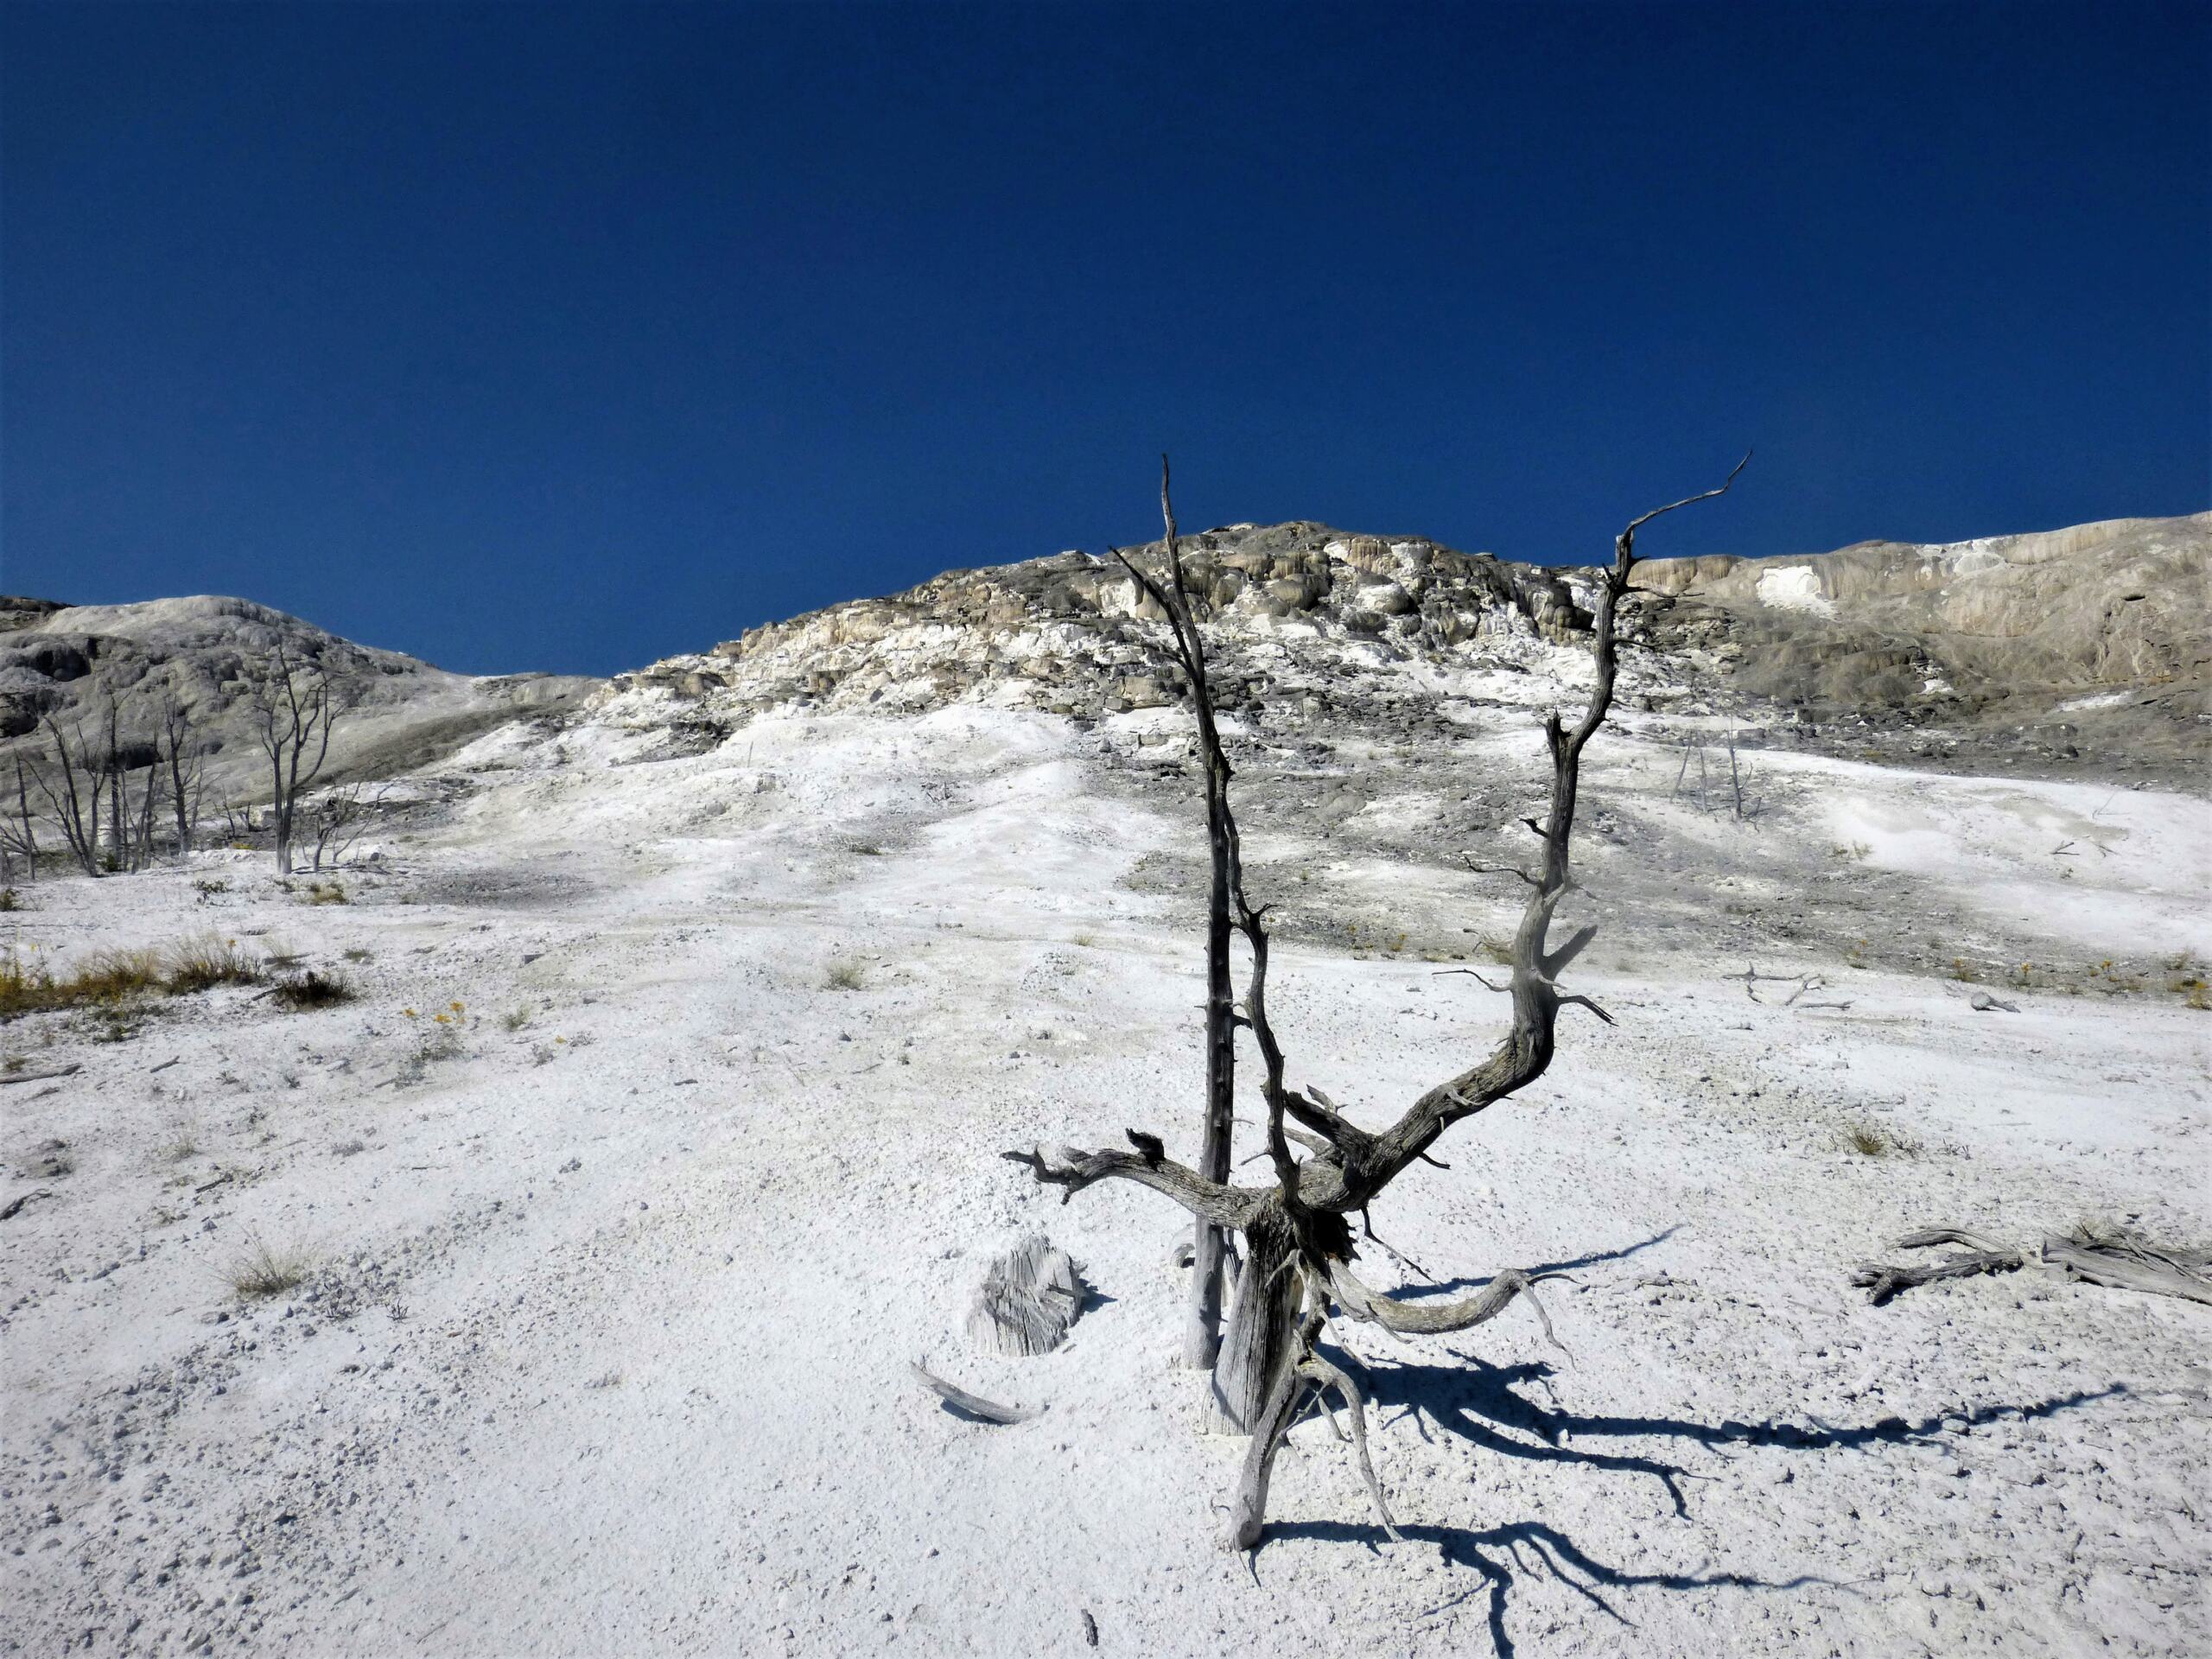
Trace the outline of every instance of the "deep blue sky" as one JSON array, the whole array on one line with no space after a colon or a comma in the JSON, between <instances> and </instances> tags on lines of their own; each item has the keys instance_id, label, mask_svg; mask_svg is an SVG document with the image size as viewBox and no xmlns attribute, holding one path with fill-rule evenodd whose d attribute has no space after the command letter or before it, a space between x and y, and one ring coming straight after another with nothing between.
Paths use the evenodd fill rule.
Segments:
<instances>
[{"instance_id":1,"label":"deep blue sky","mask_svg":"<svg viewBox=\"0 0 2212 1659\"><path fill-rule=\"evenodd\" d=\"M1649 551L1802 552L1880 535L1926 541L2205 507L2212 498L2212 8L1802 5L1075 6L6 5L0 62L0 588L86 601L237 592L456 669L610 671L709 644L764 620L964 566L1154 536L1156 452L1173 450L1184 524L1306 517L1548 561L1601 558L1626 516L1716 481L1747 443L1759 456L1732 499L1669 523Z\"/></svg>"}]
</instances>

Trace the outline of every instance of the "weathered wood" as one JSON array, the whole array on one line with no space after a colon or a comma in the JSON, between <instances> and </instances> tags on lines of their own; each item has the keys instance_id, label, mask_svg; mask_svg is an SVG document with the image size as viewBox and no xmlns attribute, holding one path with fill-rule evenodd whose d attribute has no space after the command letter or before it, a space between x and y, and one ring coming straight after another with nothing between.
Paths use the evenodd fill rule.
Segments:
<instances>
[{"instance_id":1,"label":"weathered wood","mask_svg":"<svg viewBox=\"0 0 2212 1659\"><path fill-rule=\"evenodd\" d=\"M974 1298L966 1322L967 1336L978 1346L1007 1355L1027 1357L1048 1352L1058 1345L1082 1312L1090 1294L1076 1263L1042 1233L1026 1237L1014 1250L994 1260Z\"/></svg>"},{"instance_id":2,"label":"weathered wood","mask_svg":"<svg viewBox=\"0 0 2212 1659\"><path fill-rule=\"evenodd\" d=\"M1270 1395L1278 1374L1293 1363L1292 1340L1300 1290L1298 1274L1292 1269L1293 1242L1288 1229L1279 1225L1250 1227L1245 1234L1248 1255L1236 1289L1210 1389L1211 1407L1205 1426L1214 1433L1249 1433Z\"/></svg>"},{"instance_id":3,"label":"weathered wood","mask_svg":"<svg viewBox=\"0 0 2212 1659\"><path fill-rule=\"evenodd\" d=\"M917 1362L909 1368L921 1383L940 1397L947 1407L963 1415L994 1425L1009 1426L1034 1419L1041 1414L1041 1408L1010 1407L982 1398L933 1374Z\"/></svg>"},{"instance_id":4,"label":"weathered wood","mask_svg":"<svg viewBox=\"0 0 2212 1659\"><path fill-rule=\"evenodd\" d=\"M2063 1279L2212 1304L2212 1250L2156 1246L2133 1233L2094 1234L2078 1229L2073 1235L2048 1235L2034 1249L2006 1246L1955 1228L1934 1227L1915 1230L1894 1241L1893 1249L1908 1249L1948 1244L1962 1247L1960 1252L1937 1260L1908 1264L1864 1263L1853 1273L1852 1284L1869 1290L1874 1305L1885 1305L1908 1288L1951 1280L2037 1268Z\"/></svg>"},{"instance_id":5,"label":"weathered wood","mask_svg":"<svg viewBox=\"0 0 2212 1659\"><path fill-rule=\"evenodd\" d=\"M71 1076L81 1070L81 1065L73 1063L59 1068L33 1071L22 1071L0 1076L0 1085L15 1084Z\"/></svg>"},{"instance_id":6,"label":"weathered wood","mask_svg":"<svg viewBox=\"0 0 2212 1659\"><path fill-rule=\"evenodd\" d=\"M0 1208L0 1221L12 1219L33 1201L54 1196L50 1189L38 1188L19 1195Z\"/></svg>"},{"instance_id":7,"label":"weathered wood","mask_svg":"<svg viewBox=\"0 0 2212 1659\"><path fill-rule=\"evenodd\" d=\"M1128 1179L1173 1198L1199 1220L1194 1250L1194 1311L1218 1292L1219 1274L1208 1243L1217 1228L1239 1228L1246 1238L1245 1263L1214 1370L1213 1401L1219 1417L1251 1433L1230 1541L1248 1548L1260 1539L1273 1460L1307 1389L1338 1388L1352 1410L1363 1473L1382 1511L1355 1392L1314 1350L1332 1297L1349 1317L1370 1320L1399 1336L1460 1331L1489 1319L1517 1296L1527 1295L1553 1342L1558 1341L1532 1287L1542 1276L1507 1270L1476 1295L1445 1304L1403 1305L1367 1287L1349 1273L1355 1242L1346 1216L1366 1213L1374 1198L1414 1162L1435 1163L1429 1148L1446 1128L1526 1087L1549 1066L1560 1011L1580 1007L1611 1024L1613 1017L1588 996L1563 991L1557 980L1595 931L1586 925L1554 947L1548 935L1557 908L1573 886L1568 863L1583 750L1610 714L1618 673L1617 613L1636 563L1635 534L1659 515L1726 493L1751 457L1747 454L1719 486L1641 515L1616 538L1614 563L1599 571L1593 620L1593 688L1581 717L1570 730L1555 712L1544 721L1553 772L1548 815L1524 820L1542 842L1541 870L1512 872L1531 888L1510 952L1511 1024L1490 1056L1421 1095L1380 1134L1361 1128L1318 1090L1293 1090L1265 1002L1270 944L1262 907L1251 906L1243 887L1240 835L1229 801L1230 769L1219 743L1198 632L1192 618L1162 474L1170 588L1122 558L1137 588L1171 621L1199 722L1216 879L1209 918L1209 1141L1198 1171L1166 1161L1154 1138L1129 1133L1140 1154L1060 1148L1002 1154L1068 1197L1102 1179ZM1276 1179L1272 1188L1231 1187L1225 1137L1219 1161L1212 1156L1213 1084L1234 1060L1224 1040L1239 1022L1249 1030L1265 1066L1266 1153ZM1223 1003L1224 913L1245 939L1252 961L1240 1021Z\"/></svg>"}]
</instances>

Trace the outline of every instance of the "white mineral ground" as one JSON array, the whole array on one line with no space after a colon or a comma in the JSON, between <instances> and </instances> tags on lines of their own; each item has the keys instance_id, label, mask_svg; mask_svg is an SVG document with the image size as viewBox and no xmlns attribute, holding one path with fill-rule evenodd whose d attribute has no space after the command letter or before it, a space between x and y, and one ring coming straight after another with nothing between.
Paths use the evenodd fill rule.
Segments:
<instances>
[{"instance_id":1,"label":"white mineral ground","mask_svg":"<svg viewBox=\"0 0 2212 1659\"><path fill-rule=\"evenodd\" d=\"M1676 791L1682 750L1637 715L1592 747L1576 906L1605 928L1571 977L1620 1017L1611 1029L1573 1013L1541 1084L1457 1130L1373 1217L1394 1245L1456 1287L1505 1266L1571 1265L1548 1301L1571 1366L1519 1309L1465 1337L1398 1345L1366 1326L1338 1333L1373 1396L1376 1465L1407 1541L1382 1541L1352 1463L1319 1420L1297 1428L1277 1474L1271 1539L1250 1562L1217 1548L1242 1443L1195 1434L1203 1380L1174 1366L1183 1294L1167 1264L1180 1213L1138 1189L1094 1188L1063 1208L998 1152L1148 1128L1187 1158L1198 1108L1202 836L1174 709L1116 714L1087 732L1050 715L963 706L905 716L763 717L706 754L645 761L652 740L604 722L494 732L410 786L426 806L343 876L350 904L312 906L242 853L123 880L40 881L6 925L15 949L60 960L207 931L348 975L358 1001L292 1014L240 987L160 1002L117 1042L103 1021L44 1014L0 1028L18 1071L79 1070L0 1089L7 1196L48 1190L1 1226L0 1636L10 1651L518 1654L1075 1651L1137 1653L2185 1654L2206 1651L2207 1310L2024 1274L1928 1288L1876 1310L1847 1277L1901 1230L1936 1220L2017 1241L2091 1216L2178 1241L2207 1235L2206 1020L2178 987L2211 950L2204 803L2155 790L1912 773L1801 753L1748 755L1758 818ZM1495 851L1535 783L1527 713L1469 704L1458 738L1419 751L1339 741L1326 761L1248 746L1253 894L1285 906L1271 1000L1294 1068L1372 1124L1494 1040L1497 1001L1467 976L1520 900L1515 882L1466 874L1439 815L1489 789ZM1052 1356L1014 1360L966 1345L960 1323L990 1256L1040 1228L1072 1252L1103 1298ZM957 1419L911 1378L921 1356L955 1382L1043 1414L1004 1428ZM227 1272L256 1240L307 1261L295 1291L241 1300ZM1819 972L1838 1010L1756 1004L1736 977ZM1917 1148L1871 1159L1844 1149L1847 1123L1882 1125ZM458 1052L411 1066L436 1012L454 1014ZM1974 1013L1956 958L2021 1011Z\"/></svg>"}]
</instances>

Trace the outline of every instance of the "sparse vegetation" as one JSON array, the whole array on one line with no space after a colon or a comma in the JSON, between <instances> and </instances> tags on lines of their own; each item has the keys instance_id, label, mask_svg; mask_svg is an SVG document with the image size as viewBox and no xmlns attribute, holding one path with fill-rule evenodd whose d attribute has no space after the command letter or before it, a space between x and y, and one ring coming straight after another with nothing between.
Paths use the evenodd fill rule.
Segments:
<instances>
[{"instance_id":1,"label":"sparse vegetation","mask_svg":"<svg viewBox=\"0 0 2212 1659\"><path fill-rule=\"evenodd\" d=\"M531 1011L526 1007L518 1007L508 1011L500 1017L500 1024L505 1030L510 1033L518 1033L527 1027L531 1022L533 1016Z\"/></svg>"},{"instance_id":2,"label":"sparse vegetation","mask_svg":"<svg viewBox=\"0 0 2212 1659\"><path fill-rule=\"evenodd\" d=\"M404 1087L421 1082L429 1065L457 1058L462 1053L463 1038L470 1025L464 1001L457 999L449 1002L446 1009L426 1019L413 1007L401 1009L402 1016L416 1025L416 1051L401 1064L395 1079Z\"/></svg>"},{"instance_id":3,"label":"sparse vegetation","mask_svg":"<svg viewBox=\"0 0 2212 1659\"><path fill-rule=\"evenodd\" d=\"M277 982L272 993L278 1003L296 1012L336 1006L353 1000L357 995L350 982L340 974L312 968L284 976Z\"/></svg>"},{"instance_id":4,"label":"sparse vegetation","mask_svg":"<svg viewBox=\"0 0 2212 1659\"><path fill-rule=\"evenodd\" d=\"M25 907L19 890L12 885L0 888L0 912L11 912L22 910Z\"/></svg>"},{"instance_id":5,"label":"sparse vegetation","mask_svg":"<svg viewBox=\"0 0 2212 1659\"><path fill-rule=\"evenodd\" d=\"M264 977L260 967L237 950L234 941L207 934L189 938L173 949L169 959L167 988L174 994L187 994L227 983L240 984L258 982Z\"/></svg>"},{"instance_id":6,"label":"sparse vegetation","mask_svg":"<svg viewBox=\"0 0 2212 1659\"><path fill-rule=\"evenodd\" d=\"M306 887L304 902L311 906L345 905L351 903L350 894L341 881L333 879L327 880L311 880Z\"/></svg>"},{"instance_id":7,"label":"sparse vegetation","mask_svg":"<svg viewBox=\"0 0 2212 1659\"><path fill-rule=\"evenodd\" d=\"M264 976L257 965L235 950L234 942L197 936L166 950L143 948L110 950L90 954L72 970L59 971L33 949L30 956L13 946L0 959L0 1020L37 1012L77 1009L105 1009L117 1015L124 1005L157 993L176 995L192 995L221 984L257 983Z\"/></svg>"},{"instance_id":8,"label":"sparse vegetation","mask_svg":"<svg viewBox=\"0 0 2212 1659\"><path fill-rule=\"evenodd\" d=\"M367 963L373 961L373 954L366 949L359 947L351 947L342 952L343 959L349 963L359 964Z\"/></svg>"},{"instance_id":9,"label":"sparse vegetation","mask_svg":"<svg viewBox=\"0 0 2212 1659\"><path fill-rule=\"evenodd\" d=\"M856 991L862 989L864 985L864 970L859 963L848 959L833 962L825 970L823 984L826 989Z\"/></svg>"},{"instance_id":10,"label":"sparse vegetation","mask_svg":"<svg viewBox=\"0 0 2212 1659\"><path fill-rule=\"evenodd\" d=\"M279 1294L299 1285L305 1277L309 1264L306 1251L296 1246L273 1246L258 1236L251 1239L243 1252L229 1264L225 1275L232 1290L243 1298L259 1299Z\"/></svg>"},{"instance_id":11,"label":"sparse vegetation","mask_svg":"<svg viewBox=\"0 0 2212 1659\"><path fill-rule=\"evenodd\" d=\"M210 904L217 897L230 891L228 881L217 878L195 878L192 885L198 903L204 905Z\"/></svg>"},{"instance_id":12,"label":"sparse vegetation","mask_svg":"<svg viewBox=\"0 0 2212 1659\"><path fill-rule=\"evenodd\" d=\"M1917 1155L1923 1149L1920 1142L1872 1118L1862 1117L1847 1120L1842 1127L1840 1138L1844 1149L1855 1155L1871 1159Z\"/></svg>"}]
</instances>

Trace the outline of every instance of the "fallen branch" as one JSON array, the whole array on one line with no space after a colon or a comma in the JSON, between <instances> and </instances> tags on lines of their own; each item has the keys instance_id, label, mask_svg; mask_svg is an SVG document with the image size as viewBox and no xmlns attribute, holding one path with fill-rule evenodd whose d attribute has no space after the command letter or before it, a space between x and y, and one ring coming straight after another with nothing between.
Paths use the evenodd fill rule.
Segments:
<instances>
[{"instance_id":1,"label":"fallen branch","mask_svg":"<svg viewBox=\"0 0 2212 1659\"><path fill-rule=\"evenodd\" d=\"M957 1413L984 1422L1001 1426L1017 1424L1037 1417L1042 1409L1005 1406L977 1396L934 1375L918 1362L910 1367L916 1378L942 1399L945 1406Z\"/></svg>"},{"instance_id":2,"label":"fallen branch","mask_svg":"<svg viewBox=\"0 0 2212 1659\"><path fill-rule=\"evenodd\" d=\"M81 1070L80 1064L73 1064L56 1069L35 1071L22 1071L0 1077L0 1085L15 1084L71 1076Z\"/></svg>"},{"instance_id":3,"label":"fallen branch","mask_svg":"<svg viewBox=\"0 0 2212 1659\"><path fill-rule=\"evenodd\" d=\"M2069 1236L2047 1235L2037 1247L2010 1247L1949 1227L1934 1227L1911 1231L1895 1241L1893 1249L1910 1249L1948 1244L1963 1247L1961 1252L1934 1261L1906 1265L1864 1263L1853 1273L1852 1284L1869 1290L1873 1305L1883 1306L1906 1289L1943 1281L2039 1268L2063 1280L2165 1295L2212 1306L2212 1250L2158 1248L2133 1234L2096 1235L2082 1229Z\"/></svg>"},{"instance_id":4,"label":"fallen branch","mask_svg":"<svg viewBox=\"0 0 2212 1659\"><path fill-rule=\"evenodd\" d=\"M0 1221L13 1219L29 1204L39 1198L54 1197L51 1190L41 1188L21 1195L10 1201L3 1207L0 1207Z\"/></svg>"}]
</instances>

